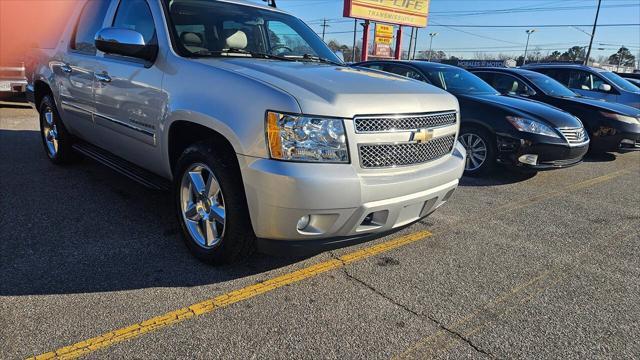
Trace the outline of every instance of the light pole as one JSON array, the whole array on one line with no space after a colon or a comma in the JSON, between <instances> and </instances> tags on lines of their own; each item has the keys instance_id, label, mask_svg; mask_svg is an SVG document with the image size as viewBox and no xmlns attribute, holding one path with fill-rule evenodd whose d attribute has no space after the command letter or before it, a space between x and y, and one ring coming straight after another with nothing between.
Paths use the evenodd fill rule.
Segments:
<instances>
[{"instance_id":1,"label":"light pole","mask_svg":"<svg viewBox=\"0 0 640 360\"><path fill-rule=\"evenodd\" d=\"M528 29L527 31L526 29L527 36L527 40L524 54L523 65L525 65L527 60L527 53L528 49L529 41L531 34L535 32L537 30L533 29Z\"/></svg>"},{"instance_id":2,"label":"light pole","mask_svg":"<svg viewBox=\"0 0 640 360\"><path fill-rule=\"evenodd\" d=\"M429 51L428 61L431 61L432 57L432 48L433 38L439 34L436 32L433 33L429 33L430 38L430 42Z\"/></svg>"}]
</instances>

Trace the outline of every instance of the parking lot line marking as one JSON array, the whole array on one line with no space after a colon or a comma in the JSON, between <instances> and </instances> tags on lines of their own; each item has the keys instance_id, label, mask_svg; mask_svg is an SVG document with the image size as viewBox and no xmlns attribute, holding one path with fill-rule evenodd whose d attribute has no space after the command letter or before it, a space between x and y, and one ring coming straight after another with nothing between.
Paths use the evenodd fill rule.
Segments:
<instances>
[{"instance_id":1,"label":"parking lot line marking","mask_svg":"<svg viewBox=\"0 0 640 360\"><path fill-rule=\"evenodd\" d=\"M105 348L115 344L183 321L254 297L274 290L287 285L298 282L347 265L354 262L363 260L424 239L433 236L431 232L424 230L392 239L388 241L346 254L335 259L326 261L249 286L174 311L119 329L49 352L35 356L29 359L73 359L97 350Z\"/></svg>"},{"instance_id":2,"label":"parking lot line marking","mask_svg":"<svg viewBox=\"0 0 640 360\"><path fill-rule=\"evenodd\" d=\"M337 258L317 264L253 285L212 298L178 310L172 311L145 321L123 328L49 352L29 358L31 359L72 359L121 342L183 321L190 318L211 312L215 310L271 291L284 286L301 281L344 266L424 239L432 236L432 232L424 230L389 240L385 242L346 254ZM612 179L625 174L629 170L622 170L566 186L560 190L552 191L521 201L503 205L490 215L524 207L563 193L595 185ZM475 315L470 313L464 320Z\"/></svg>"}]
</instances>

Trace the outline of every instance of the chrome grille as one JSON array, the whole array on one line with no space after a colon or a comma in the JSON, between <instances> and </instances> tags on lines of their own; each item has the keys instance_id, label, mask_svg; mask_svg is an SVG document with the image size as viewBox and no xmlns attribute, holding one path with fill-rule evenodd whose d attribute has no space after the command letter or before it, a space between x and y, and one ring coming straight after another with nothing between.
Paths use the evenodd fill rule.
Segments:
<instances>
[{"instance_id":1,"label":"chrome grille","mask_svg":"<svg viewBox=\"0 0 640 360\"><path fill-rule=\"evenodd\" d=\"M456 112L426 114L422 114L413 116L385 117L377 117L355 118L355 127L357 133L373 133L399 131L408 131L420 129L451 125L455 124L457 119Z\"/></svg>"},{"instance_id":2,"label":"chrome grille","mask_svg":"<svg viewBox=\"0 0 640 360\"><path fill-rule=\"evenodd\" d=\"M454 135L448 135L422 143L382 144L363 144L359 146L359 153L362 168L384 168L419 164L431 161L441 157L451 152L456 139Z\"/></svg>"},{"instance_id":3,"label":"chrome grille","mask_svg":"<svg viewBox=\"0 0 640 360\"><path fill-rule=\"evenodd\" d=\"M584 128L562 128L558 129L569 143L571 145L582 144L588 140L588 136Z\"/></svg>"}]
</instances>

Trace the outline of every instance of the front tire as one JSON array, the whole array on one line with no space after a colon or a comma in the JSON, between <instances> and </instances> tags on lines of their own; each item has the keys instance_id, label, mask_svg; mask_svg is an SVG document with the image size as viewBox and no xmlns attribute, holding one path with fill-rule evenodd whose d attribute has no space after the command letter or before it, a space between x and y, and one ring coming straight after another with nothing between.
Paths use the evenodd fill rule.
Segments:
<instances>
[{"instance_id":1,"label":"front tire","mask_svg":"<svg viewBox=\"0 0 640 360\"><path fill-rule=\"evenodd\" d=\"M467 155L464 174L470 176L478 176L487 174L495 167L496 159L496 150L495 143L490 133L483 129L471 127L461 129L459 137L459 141L466 148Z\"/></svg>"},{"instance_id":2,"label":"front tire","mask_svg":"<svg viewBox=\"0 0 640 360\"><path fill-rule=\"evenodd\" d=\"M71 162L77 158L72 148L72 137L66 130L62 122L54 101L51 95L45 95L40 102L38 109L40 120L40 131L44 149L49 159L55 164L62 164Z\"/></svg>"},{"instance_id":3,"label":"front tire","mask_svg":"<svg viewBox=\"0 0 640 360\"><path fill-rule=\"evenodd\" d=\"M213 144L202 142L188 147L179 159L177 164L174 183L176 209L186 245L196 257L210 264L217 265L236 262L249 256L254 251L255 237L252 227L239 168L233 154L219 153Z\"/></svg>"}]
</instances>

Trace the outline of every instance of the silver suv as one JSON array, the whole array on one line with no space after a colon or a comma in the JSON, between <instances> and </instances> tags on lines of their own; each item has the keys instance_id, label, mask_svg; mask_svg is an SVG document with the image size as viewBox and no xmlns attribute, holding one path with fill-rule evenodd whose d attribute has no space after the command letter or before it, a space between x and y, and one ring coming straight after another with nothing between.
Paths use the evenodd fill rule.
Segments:
<instances>
[{"instance_id":1,"label":"silver suv","mask_svg":"<svg viewBox=\"0 0 640 360\"><path fill-rule=\"evenodd\" d=\"M41 59L33 70L28 94L39 111L44 148L53 163L68 163L78 152L102 162L150 187L174 190L176 211L188 246L197 257L213 263L229 262L245 256L255 248L271 253L316 251L403 227L425 217L449 199L464 169L465 150L455 141L459 127L458 103L454 96L429 85L385 73L349 68L299 19L277 9L243 1L190 0L90 0L78 8L55 50L40 49Z\"/></svg>"}]
</instances>

